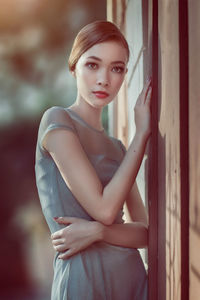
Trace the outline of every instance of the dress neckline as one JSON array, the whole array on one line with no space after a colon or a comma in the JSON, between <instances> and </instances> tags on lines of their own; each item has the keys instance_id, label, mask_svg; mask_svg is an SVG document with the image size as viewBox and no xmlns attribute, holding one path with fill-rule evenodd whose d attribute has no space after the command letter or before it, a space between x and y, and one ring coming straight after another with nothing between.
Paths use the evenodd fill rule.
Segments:
<instances>
[{"instance_id":1,"label":"dress neckline","mask_svg":"<svg viewBox=\"0 0 200 300\"><path fill-rule=\"evenodd\" d=\"M100 130L97 129L93 127L89 124L83 119L80 117L81 116L69 108L67 108L65 109L77 118L89 128L95 131L96 132L100 133L104 133L104 129Z\"/></svg>"}]
</instances>

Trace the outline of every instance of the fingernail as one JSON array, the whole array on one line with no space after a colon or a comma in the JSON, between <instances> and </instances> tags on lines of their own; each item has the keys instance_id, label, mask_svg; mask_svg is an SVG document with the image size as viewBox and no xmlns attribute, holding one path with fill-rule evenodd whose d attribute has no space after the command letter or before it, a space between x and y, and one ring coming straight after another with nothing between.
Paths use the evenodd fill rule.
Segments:
<instances>
[{"instance_id":1,"label":"fingernail","mask_svg":"<svg viewBox=\"0 0 200 300\"><path fill-rule=\"evenodd\" d=\"M151 80L149 77L146 79L146 84L148 84Z\"/></svg>"}]
</instances>

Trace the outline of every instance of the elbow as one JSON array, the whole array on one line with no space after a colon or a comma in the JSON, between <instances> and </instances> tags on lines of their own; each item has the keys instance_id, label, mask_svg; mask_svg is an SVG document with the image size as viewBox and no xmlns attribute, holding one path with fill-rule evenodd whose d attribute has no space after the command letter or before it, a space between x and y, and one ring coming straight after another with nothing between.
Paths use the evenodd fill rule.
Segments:
<instances>
[{"instance_id":1,"label":"elbow","mask_svg":"<svg viewBox=\"0 0 200 300\"><path fill-rule=\"evenodd\" d=\"M99 216L97 221L98 221L104 225L108 226L113 224L113 223L115 219L115 215L111 214L108 210L104 210L100 216Z\"/></svg>"},{"instance_id":2,"label":"elbow","mask_svg":"<svg viewBox=\"0 0 200 300\"><path fill-rule=\"evenodd\" d=\"M149 233L148 228L147 226L145 229L145 248L148 247L148 237Z\"/></svg>"},{"instance_id":3,"label":"elbow","mask_svg":"<svg viewBox=\"0 0 200 300\"><path fill-rule=\"evenodd\" d=\"M148 225L145 224L143 228L143 247L141 248L147 248L148 246L148 237L149 233L148 229Z\"/></svg>"},{"instance_id":4,"label":"elbow","mask_svg":"<svg viewBox=\"0 0 200 300\"><path fill-rule=\"evenodd\" d=\"M103 219L101 223L104 225L109 226L113 224L113 221L109 219Z\"/></svg>"},{"instance_id":5,"label":"elbow","mask_svg":"<svg viewBox=\"0 0 200 300\"><path fill-rule=\"evenodd\" d=\"M140 223L139 228L140 226L139 234L137 242L137 248L141 248L141 249L149 247L148 246L148 225L143 223Z\"/></svg>"}]
</instances>

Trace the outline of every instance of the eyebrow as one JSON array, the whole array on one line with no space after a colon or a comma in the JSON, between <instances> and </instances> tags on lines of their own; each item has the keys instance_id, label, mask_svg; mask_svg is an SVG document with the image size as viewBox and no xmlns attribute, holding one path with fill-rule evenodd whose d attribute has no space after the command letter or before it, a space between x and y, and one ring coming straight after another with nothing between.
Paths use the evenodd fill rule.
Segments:
<instances>
[{"instance_id":1,"label":"eyebrow","mask_svg":"<svg viewBox=\"0 0 200 300\"><path fill-rule=\"evenodd\" d=\"M90 56L86 58L89 59L93 59L99 61L103 61L98 57L94 56ZM114 61L110 63L113 64L121 64L125 65L126 64L122 61Z\"/></svg>"}]
</instances>

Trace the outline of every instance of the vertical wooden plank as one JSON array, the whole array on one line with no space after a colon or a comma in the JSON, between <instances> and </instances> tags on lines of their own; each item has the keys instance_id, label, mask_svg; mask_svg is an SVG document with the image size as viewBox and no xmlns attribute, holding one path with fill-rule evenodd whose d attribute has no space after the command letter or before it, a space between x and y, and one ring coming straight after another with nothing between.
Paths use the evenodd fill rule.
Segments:
<instances>
[{"instance_id":1,"label":"vertical wooden plank","mask_svg":"<svg viewBox=\"0 0 200 300\"><path fill-rule=\"evenodd\" d=\"M130 60L128 65L127 82L127 111L128 119L127 117L128 126L127 130L128 144L130 143L135 133L134 111L134 107L138 97L142 89L148 74L145 72L151 70L151 54L149 57L149 45L151 48L151 44L148 43L148 34L151 28L148 29L148 25L152 26L148 22L148 3L144 1L131 0L127 2L126 13L126 27L125 31L127 40L130 48ZM137 177L137 182L139 189L140 193L145 204L147 204L147 189L148 185L147 170L148 157L146 154L143 160L139 171ZM148 262L147 255L147 250L141 249L140 253L147 267ZM124 100L122 97L122 104Z\"/></svg>"},{"instance_id":2,"label":"vertical wooden plank","mask_svg":"<svg viewBox=\"0 0 200 300\"><path fill-rule=\"evenodd\" d=\"M200 192L200 141L199 137L200 125L200 86L199 82L200 78L200 57L199 59L200 50L200 1L190 0L192 1L188 1L189 19L189 101L189 132L190 172L190 225L189 229L190 241L190 280L190 292L189 290L190 300L196 299L200 299L200 202L199 198Z\"/></svg>"},{"instance_id":3,"label":"vertical wooden plank","mask_svg":"<svg viewBox=\"0 0 200 300\"><path fill-rule=\"evenodd\" d=\"M181 249L180 245L181 235L181 225L180 227L181 215L180 182L180 133L179 123L180 121L179 112L179 47L178 0L160 0L158 3L158 45L159 49L158 90L159 99L158 116L159 127L158 142L158 178L159 182L158 189L158 209L159 213L158 226L158 299L181 300ZM166 296L163 292L165 288L164 279L166 279Z\"/></svg>"},{"instance_id":4,"label":"vertical wooden plank","mask_svg":"<svg viewBox=\"0 0 200 300\"><path fill-rule=\"evenodd\" d=\"M118 125L117 136L123 143L127 148L128 144L128 126L127 107L127 88L126 81L125 81L122 86L118 94L118 108L117 113Z\"/></svg>"},{"instance_id":5,"label":"vertical wooden plank","mask_svg":"<svg viewBox=\"0 0 200 300\"><path fill-rule=\"evenodd\" d=\"M128 142L130 143L135 133L134 114L134 107L138 97L143 87L144 83L144 72L143 74L144 66L143 55L145 47L143 43L142 8L142 2L135 0L131 0L127 2L126 19L126 37L129 45L130 51L130 58L128 66L127 81L127 92L128 98L127 102L128 116Z\"/></svg>"},{"instance_id":6,"label":"vertical wooden plank","mask_svg":"<svg viewBox=\"0 0 200 300\"><path fill-rule=\"evenodd\" d=\"M117 138L118 138L123 142L126 147L128 146L128 128L127 107L127 89L126 78L118 94L117 99L117 117L118 123L117 121L118 126L117 131ZM116 22L122 33L126 36L126 0L117 0L117 17Z\"/></svg>"},{"instance_id":7,"label":"vertical wooden plank","mask_svg":"<svg viewBox=\"0 0 200 300\"><path fill-rule=\"evenodd\" d=\"M118 129L118 118L117 120L118 109L117 98L116 100L111 102L108 106L108 127L109 135L116 137L117 137ZM116 4L116 0L107 0L107 20L112 22L116 23L116 15L117 15L116 11L117 9Z\"/></svg>"},{"instance_id":8,"label":"vertical wooden plank","mask_svg":"<svg viewBox=\"0 0 200 300\"><path fill-rule=\"evenodd\" d=\"M125 35L129 44L130 50L130 58L128 66L128 71L125 83L122 87L116 100L114 106L110 106L110 112L111 110L113 121L116 117L115 127L117 124L117 133L116 137L122 140L127 147L130 142L135 132L134 123L134 107L139 94L144 84L145 79L151 74L151 62L152 58L151 53L151 43L150 39L152 27L152 19L151 17L152 11L149 11L149 7L152 8L152 1L150 0L147 4L146 0L141 1L133 0L128 1L124 0L118 0L114 1L108 0L109 5L108 10L112 13L108 13L108 16L111 16L111 20L117 24ZM146 199L147 195L147 175L147 156L144 157L137 179L140 192L145 203L147 203ZM147 250L140 250L142 256L146 264L147 262ZM114 10L110 5L111 1L113 6L116 5ZM155 241L155 234L154 236L154 243Z\"/></svg>"},{"instance_id":9,"label":"vertical wooden plank","mask_svg":"<svg viewBox=\"0 0 200 300\"><path fill-rule=\"evenodd\" d=\"M148 178L148 196L149 218L149 237L148 260L148 266L149 274L148 272L149 283L148 288L149 294L148 300L158 300L158 280L158 102L157 104L158 98L158 0L153 0L150 7L152 14L152 83L153 87L152 102L152 132L150 145L149 150ZM151 36L151 32L149 35ZM159 284L161 283L159 280Z\"/></svg>"},{"instance_id":10,"label":"vertical wooden plank","mask_svg":"<svg viewBox=\"0 0 200 300\"><path fill-rule=\"evenodd\" d=\"M109 134L117 138L121 139L123 143L127 146L127 124L126 95L126 83L124 83L121 88L118 95L115 100L111 103L110 103L108 107L109 121ZM124 34L125 26L125 21L126 1L124 0L107 0L107 19L110 21L115 23L120 29Z\"/></svg>"},{"instance_id":11,"label":"vertical wooden plank","mask_svg":"<svg viewBox=\"0 0 200 300\"><path fill-rule=\"evenodd\" d=\"M181 195L181 262L181 300L189 300L189 200L188 202L189 196L189 147L188 120L189 114L188 109L189 103L188 87L189 83L188 82L188 6L187 0L179 0L179 41L180 83L180 147L180 153L181 187L180 191Z\"/></svg>"}]
</instances>

